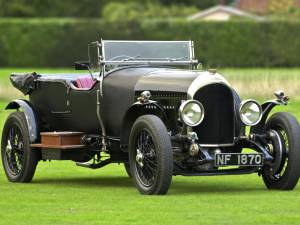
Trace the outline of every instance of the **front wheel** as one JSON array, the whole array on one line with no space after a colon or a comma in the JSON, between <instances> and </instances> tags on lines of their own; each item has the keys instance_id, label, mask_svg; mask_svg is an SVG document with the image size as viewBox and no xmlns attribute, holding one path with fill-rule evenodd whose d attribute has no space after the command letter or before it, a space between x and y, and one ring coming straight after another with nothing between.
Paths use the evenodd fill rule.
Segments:
<instances>
[{"instance_id":1,"label":"front wheel","mask_svg":"<svg viewBox=\"0 0 300 225\"><path fill-rule=\"evenodd\" d=\"M38 155L37 150L32 150L30 147L29 134L26 120L25 116L23 112L13 112L8 118L4 126L2 134L1 151L3 168L9 181L14 182L30 182L33 178L38 161Z\"/></svg>"},{"instance_id":2,"label":"front wheel","mask_svg":"<svg viewBox=\"0 0 300 225\"><path fill-rule=\"evenodd\" d=\"M131 174L137 188L142 194L155 195L161 195L167 193L168 190L171 183L173 172L173 159L171 141L164 123L157 116L151 115L145 115L138 118L134 124L130 134L129 147L129 161Z\"/></svg>"},{"instance_id":3,"label":"front wheel","mask_svg":"<svg viewBox=\"0 0 300 225\"><path fill-rule=\"evenodd\" d=\"M267 188L271 189L288 190L292 190L297 184L299 178L300 172L300 127L298 122L295 117L288 113L276 113L267 121L266 128L267 132L269 133L271 150L270 152L274 158L274 159L270 166L266 166L262 173L263 179Z\"/></svg>"}]
</instances>

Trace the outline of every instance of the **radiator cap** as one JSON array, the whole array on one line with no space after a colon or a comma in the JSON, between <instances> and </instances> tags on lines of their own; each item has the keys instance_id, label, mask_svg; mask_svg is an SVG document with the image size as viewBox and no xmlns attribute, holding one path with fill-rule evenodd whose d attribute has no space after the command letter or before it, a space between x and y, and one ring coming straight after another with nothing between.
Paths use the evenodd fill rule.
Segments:
<instances>
[{"instance_id":1,"label":"radiator cap","mask_svg":"<svg viewBox=\"0 0 300 225\"><path fill-rule=\"evenodd\" d=\"M215 75L217 71L216 69L209 69L208 72L213 75Z\"/></svg>"}]
</instances>

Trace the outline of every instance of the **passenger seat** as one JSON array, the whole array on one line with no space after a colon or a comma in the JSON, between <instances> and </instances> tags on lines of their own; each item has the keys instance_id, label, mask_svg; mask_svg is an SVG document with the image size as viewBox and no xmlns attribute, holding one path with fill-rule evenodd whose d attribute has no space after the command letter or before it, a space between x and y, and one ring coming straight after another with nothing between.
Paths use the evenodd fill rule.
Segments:
<instances>
[{"instance_id":1,"label":"passenger seat","mask_svg":"<svg viewBox=\"0 0 300 225\"><path fill-rule=\"evenodd\" d=\"M94 85L97 82L90 76L81 76L79 77L78 77L75 84L78 87L76 88L87 90L87 89L91 89Z\"/></svg>"}]
</instances>

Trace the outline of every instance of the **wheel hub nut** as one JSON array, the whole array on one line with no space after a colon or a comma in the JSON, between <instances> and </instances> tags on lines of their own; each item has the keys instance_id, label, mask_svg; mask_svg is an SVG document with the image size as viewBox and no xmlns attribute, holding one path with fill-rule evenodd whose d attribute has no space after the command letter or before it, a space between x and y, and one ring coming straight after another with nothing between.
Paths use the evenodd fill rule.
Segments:
<instances>
[{"instance_id":1,"label":"wheel hub nut","mask_svg":"<svg viewBox=\"0 0 300 225\"><path fill-rule=\"evenodd\" d=\"M141 150L137 149L136 160L136 161L140 167L143 167L143 154L139 151Z\"/></svg>"},{"instance_id":2,"label":"wheel hub nut","mask_svg":"<svg viewBox=\"0 0 300 225\"><path fill-rule=\"evenodd\" d=\"M12 147L10 141L8 141L6 148L6 149L9 154L12 150Z\"/></svg>"},{"instance_id":3,"label":"wheel hub nut","mask_svg":"<svg viewBox=\"0 0 300 225\"><path fill-rule=\"evenodd\" d=\"M189 151L190 151L190 155L193 156L197 156L199 153L199 148L198 144L194 143L192 144L191 145Z\"/></svg>"}]
</instances>

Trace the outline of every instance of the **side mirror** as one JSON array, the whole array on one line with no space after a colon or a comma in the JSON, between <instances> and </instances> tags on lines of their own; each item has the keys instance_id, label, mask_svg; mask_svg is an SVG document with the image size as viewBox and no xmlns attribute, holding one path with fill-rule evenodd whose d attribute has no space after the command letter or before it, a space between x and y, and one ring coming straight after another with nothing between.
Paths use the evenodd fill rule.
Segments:
<instances>
[{"instance_id":1,"label":"side mirror","mask_svg":"<svg viewBox=\"0 0 300 225\"><path fill-rule=\"evenodd\" d=\"M90 66L90 63L86 61L82 61L80 62L76 62L74 63L75 67L75 70L89 70Z\"/></svg>"}]
</instances>

